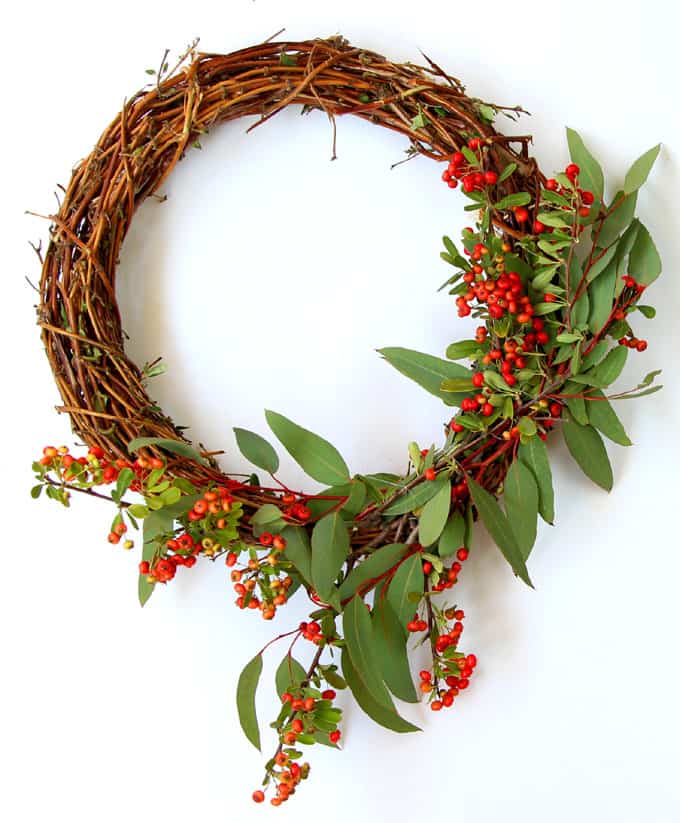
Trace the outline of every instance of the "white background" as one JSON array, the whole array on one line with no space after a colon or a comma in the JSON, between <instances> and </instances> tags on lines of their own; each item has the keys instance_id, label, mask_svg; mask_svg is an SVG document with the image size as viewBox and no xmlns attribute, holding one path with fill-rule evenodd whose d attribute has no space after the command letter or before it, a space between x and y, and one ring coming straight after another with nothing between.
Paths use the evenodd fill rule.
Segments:
<instances>
[{"instance_id":1,"label":"white background","mask_svg":"<svg viewBox=\"0 0 680 823\"><path fill-rule=\"evenodd\" d=\"M5 20L2 133L3 322L2 631L0 814L6 821L203 821L323 816L324 821L425 818L440 813L465 823L678 820L678 617L677 467L680 390L677 377L679 120L677 24L667 3L459 4L273 2L152 4L118 2L18 3ZM558 513L557 527L542 529L530 564L536 592L518 583L489 541L479 536L458 592L469 618L464 644L481 658L476 682L453 711L435 716L418 706L404 709L425 731L402 738L375 727L348 701L342 753L312 750L313 776L289 805L277 812L251 804L263 761L239 733L233 696L239 670L274 631L271 625L234 609L224 567L203 567L181 574L142 611L136 603L136 557L106 544L108 510L79 500L70 512L28 499L30 461L46 443L71 443L69 424L52 410L58 399L34 324L34 294L22 278L39 274L26 240L46 236L46 225L22 212L54 210L53 190L79 159L168 46L178 50L198 34L206 51L229 51L266 38L284 25L291 40L340 32L356 43L398 59L419 61L419 47L466 82L472 95L525 107L535 116L515 128L535 134L535 153L547 172L567 162L563 125L580 130L617 185L631 160L661 139L665 147L639 205L664 258L665 273L647 296L660 309L656 322L639 320L637 332L651 343L645 355L632 356L619 385L626 389L652 368L665 366L665 391L618 407L635 447L609 449L618 483L608 496L579 474L560 442L552 446ZM389 171L406 146L403 139L350 119L339 122L339 160L329 163L331 133L324 116L289 111L247 137L244 121L222 127L177 169L167 187L168 203L143 206L124 247L119 295L134 355L140 361L164 354L171 371L153 385L163 407L207 445L226 448L225 467L240 468L230 428L239 424L266 433L262 408L271 407L332 439L355 471L400 469L410 439L430 444L446 416L441 405L381 362L374 348L399 344L441 354L447 343L470 332L436 288L447 275L438 257L440 237L463 226L462 199L438 183L439 168L421 159ZM272 713L271 676L278 652L269 657L259 704L263 721ZM301 617L301 603L276 619L282 629ZM284 474L295 484L301 475L287 462Z\"/></svg>"}]
</instances>

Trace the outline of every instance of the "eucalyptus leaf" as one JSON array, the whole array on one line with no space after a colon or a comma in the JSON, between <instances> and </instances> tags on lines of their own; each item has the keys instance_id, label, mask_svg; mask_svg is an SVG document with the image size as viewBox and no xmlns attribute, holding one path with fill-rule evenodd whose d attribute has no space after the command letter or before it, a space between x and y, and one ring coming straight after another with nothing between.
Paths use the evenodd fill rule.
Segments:
<instances>
[{"instance_id":1,"label":"eucalyptus leaf","mask_svg":"<svg viewBox=\"0 0 680 823\"><path fill-rule=\"evenodd\" d=\"M256 433L250 431L242 428L234 427L234 431L238 447L245 458L258 467L273 475L279 468L279 459L277 453L267 440Z\"/></svg>"},{"instance_id":2,"label":"eucalyptus leaf","mask_svg":"<svg viewBox=\"0 0 680 823\"><path fill-rule=\"evenodd\" d=\"M471 478L468 478L468 485L472 499L479 514L490 535L501 551L516 575L520 577L527 585L533 587L520 546L518 544L507 518L500 508L494 497Z\"/></svg>"},{"instance_id":3,"label":"eucalyptus leaf","mask_svg":"<svg viewBox=\"0 0 680 823\"><path fill-rule=\"evenodd\" d=\"M505 479L503 501L507 517L520 549L524 561L528 558L536 540L539 499L537 484L530 469L519 460L515 460L510 467Z\"/></svg>"},{"instance_id":4,"label":"eucalyptus leaf","mask_svg":"<svg viewBox=\"0 0 680 823\"><path fill-rule=\"evenodd\" d=\"M312 532L311 543L312 549L311 568L314 587L322 599L329 597L333 591L335 581L348 555L350 543L349 533L346 525L339 513L335 512L324 517L315 524Z\"/></svg>"},{"instance_id":5,"label":"eucalyptus leaf","mask_svg":"<svg viewBox=\"0 0 680 823\"><path fill-rule=\"evenodd\" d=\"M132 440L128 445L128 452L135 453L144 448L156 447L157 449L172 452L178 455L194 461L203 465L208 465L208 461L200 455L201 454L188 444L183 441L157 437L140 437Z\"/></svg>"},{"instance_id":6,"label":"eucalyptus leaf","mask_svg":"<svg viewBox=\"0 0 680 823\"><path fill-rule=\"evenodd\" d=\"M424 589L424 579L421 560L419 554L414 554L402 562L390 580L386 583L387 589L387 598L395 613L401 625L405 628L412 619L415 611L414 602L409 599L409 595L422 596Z\"/></svg>"},{"instance_id":7,"label":"eucalyptus leaf","mask_svg":"<svg viewBox=\"0 0 680 823\"><path fill-rule=\"evenodd\" d=\"M607 491L611 490L613 486L613 475L610 462L603 442L597 430L590 425L584 426L568 418L563 422L562 429L569 452L585 474L598 485Z\"/></svg>"},{"instance_id":8,"label":"eucalyptus leaf","mask_svg":"<svg viewBox=\"0 0 680 823\"><path fill-rule=\"evenodd\" d=\"M449 484L443 486L424 506L419 519L419 538L421 545L426 547L435 543L440 536L447 522L451 501L451 490Z\"/></svg>"},{"instance_id":9,"label":"eucalyptus leaf","mask_svg":"<svg viewBox=\"0 0 680 823\"><path fill-rule=\"evenodd\" d=\"M267 409L264 414L271 429L289 453L310 477L322 483L333 485L349 481L349 469L337 449L327 441L316 434L301 427L282 415Z\"/></svg>"},{"instance_id":10,"label":"eucalyptus leaf","mask_svg":"<svg viewBox=\"0 0 680 823\"><path fill-rule=\"evenodd\" d=\"M260 734L255 705L255 696L263 666L261 654L257 654L244 668L238 680L236 699L240 724L248 740L259 750L261 749Z\"/></svg>"},{"instance_id":11,"label":"eucalyptus leaf","mask_svg":"<svg viewBox=\"0 0 680 823\"><path fill-rule=\"evenodd\" d=\"M612 406L601 391L593 391L590 396L592 399L588 401L588 414L591 425L601 432L604 436L616 443L623 446L631 446L632 442L627 435L623 426Z\"/></svg>"},{"instance_id":12,"label":"eucalyptus leaf","mask_svg":"<svg viewBox=\"0 0 680 823\"><path fill-rule=\"evenodd\" d=\"M518 452L518 457L531 471L536 482L538 491L538 509L542 519L551 525L554 521L554 495L552 477L547 448L545 442L536 437L520 445Z\"/></svg>"},{"instance_id":13,"label":"eucalyptus leaf","mask_svg":"<svg viewBox=\"0 0 680 823\"><path fill-rule=\"evenodd\" d=\"M624 182L624 190L625 194L630 194L638 190L646 181L659 153L661 148L661 144L657 144L638 158L633 164L626 175Z\"/></svg>"},{"instance_id":14,"label":"eucalyptus leaf","mask_svg":"<svg viewBox=\"0 0 680 823\"><path fill-rule=\"evenodd\" d=\"M466 529L465 521L460 511L456 511L449 518L445 526L439 539L438 550L440 557L448 557L454 555L458 549L466 545L465 539Z\"/></svg>"},{"instance_id":15,"label":"eucalyptus leaf","mask_svg":"<svg viewBox=\"0 0 680 823\"><path fill-rule=\"evenodd\" d=\"M602 199L604 192L604 176L601 166L588 150L579 134L571 128L567 128L567 139L572 161L580 167L579 184L582 188L592 191L596 198Z\"/></svg>"},{"instance_id":16,"label":"eucalyptus leaf","mask_svg":"<svg viewBox=\"0 0 680 823\"><path fill-rule=\"evenodd\" d=\"M341 656L343 674L360 708L373 720L380 725L393 731L401 733L420 731L418 727L403 719L396 711L393 705L386 705L376 700L366 688L353 663L347 649L343 649Z\"/></svg>"},{"instance_id":17,"label":"eucalyptus leaf","mask_svg":"<svg viewBox=\"0 0 680 823\"><path fill-rule=\"evenodd\" d=\"M418 701L418 695L415 689L410 670L407 649L408 634L401 626L389 602L382 594L377 592L372 617L376 655L380 671L388 688L395 696L404 701L414 703Z\"/></svg>"},{"instance_id":18,"label":"eucalyptus leaf","mask_svg":"<svg viewBox=\"0 0 680 823\"><path fill-rule=\"evenodd\" d=\"M470 379L472 374L470 370L456 363L416 351L398 347L390 347L378 350L385 360L404 375L412 380L432 394L440 398L448 405L458 405L464 394L459 397L442 391L441 386L443 380L451 378L459 378Z\"/></svg>"}]
</instances>

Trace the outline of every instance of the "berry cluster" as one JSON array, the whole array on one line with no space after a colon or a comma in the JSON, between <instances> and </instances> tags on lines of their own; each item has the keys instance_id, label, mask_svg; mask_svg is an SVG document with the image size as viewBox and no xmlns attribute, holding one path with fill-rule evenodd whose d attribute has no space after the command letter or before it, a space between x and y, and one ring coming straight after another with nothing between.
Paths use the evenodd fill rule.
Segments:
<instances>
[{"instance_id":1,"label":"berry cluster","mask_svg":"<svg viewBox=\"0 0 680 823\"><path fill-rule=\"evenodd\" d=\"M258 555L256 546L249 546L250 557L241 568L233 568L238 563L238 554L233 551L228 552L225 559L226 566L232 568L231 577L237 597L235 603L239 609L259 609L264 620L274 619L278 607L284 605L288 599L288 592L294 581L281 566L281 554L286 546L286 540L279 535L264 532L259 535L259 545L266 549L266 553ZM259 590L259 596L255 593Z\"/></svg>"},{"instance_id":2,"label":"berry cluster","mask_svg":"<svg viewBox=\"0 0 680 823\"><path fill-rule=\"evenodd\" d=\"M483 172L479 170L476 163L473 165L463 152L457 151L451 157L446 170L442 173L442 180L452 189L456 188L460 181L465 192L470 193L477 191L482 191L486 188L494 186L498 183L498 174L491 169ZM479 138L473 137L468 142L467 148L473 152L478 152L483 143Z\"/></svg>"},{"instance_id":3,"label":"berry cluster","mask_svg":"<svg viewBox=\"0 0 680 823\"><path fill-rule=\"evenodd\" d=\"M473 654L464 655L456 650L464 628L463 621L465 617L464 611L456 606L441 612L441 619L437 624L442 626L439 635L431 638L433 646L433 671L424 670L420 672L420 691L430 696L430 709L436 711L452 706L458 693L468 688L473 671L477 664L477 657ZM445 621L453 621L450 629Z\"/></svg>"},{"instance_id":4,"label":"berry cluster","mask_svg":"<svg viewBox=\"0 0 680 823\"><path fill-rule=\"evenodd\" d=\"M204 548L201 543L197 543L190 533L183 533L174 538L167 540L165 544L166 552L150 563L149 561L141 561L139 565L139 573L147 577L149 583L166 583L173 579L179 566L191 568L196 564L197 556Z\"/></svg>"}]
</instances>

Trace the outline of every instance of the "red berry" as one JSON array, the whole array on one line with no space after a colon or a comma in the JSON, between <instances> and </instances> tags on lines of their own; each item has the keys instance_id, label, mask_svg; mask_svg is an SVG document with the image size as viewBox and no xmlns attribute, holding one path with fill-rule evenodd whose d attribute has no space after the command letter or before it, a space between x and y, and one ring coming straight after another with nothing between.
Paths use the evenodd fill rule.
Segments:
<instances>
[{"instance_id":1,"label":"red berry","mask_svg":"<svg viewBox=\"0 0 680 823\"><path fill-rule=\"evenodd\" d=\"M329 739L331 743L335 744L340 740L341 736L341 731L337 729L329 733Z\"/></svg>"},{"instance_id":2,"label":"red berry","mask_svg":"<svg viewBox=\"0 0 680 823\"><path fill-rule=\"evenodd\" d=\"M589 191L582 191L581 196L582 202L586 205L592 205L595 199L593 193Z\"/></svg>"},{"instance_id":3,"label":"red berry","mask_svg":"<svg viewBox=\"0 0 680 823\"><path fill-rule=\"evenodd\" d=\"M452 155L451 162L454 166L458 166L464 163L465 159L464 155L460 152L456 152Z\"/></svg>"},{"instance_id":4,"label":"red berry","mask_svg":"<svg viewBox=\"0 0 680 823\"><path fill-rule=\"evenodd\" d=\"M484 375L480 372L476 372L472 378L472 382L475 387L481 388L484 384Z\"/></svg>"},{"instance_id":5,"label":"red berry","mask_svg":"<svg viewBox=\"0 0 680 823\"><path fill-rule=\"evenodd\" d=\"M488 185L495 185L498 179L498 175L493 171L488 171L484 173L484 182Z\"/></svg>"},{"instance_id":6,"label":"red berry","mask_svg":"<svg viewBox=\"0 0 680 823\"><path fill-rule=\"evenodd\" d=\"M482 415L488 417L492 415L494 411L494 407L489 403L484 403L481 409Z\"/></svg>"},{"instance_id":7,"label":"red berry","mask_svg":"<svg viewBox=\"0 0 680 823\"><path fill-rule=\"evenodd\" d=\"M478 149L480 144L480 140L477 138L471 138L468 142L468 147L473 151Z\"/></svg>"},{"instance_id":8,"label":"red berry","mask_svg":"<svg viewBox=\"0 0 680 823\"><path fill-rule=\"evenodd\" d=\"M533 233L535 234L539 234L544 232L545 230L545 226L541 221L537 220L536 219L533 223Z\"/></svg>"},{"instance_id":9,"label":"red berry","mask_svg":"<svg viewBox=\"0 0 680 823\"><path fill-rule=\"evenodd\" d=\"M642 352L646 350L648 345L646 340L639 340L636 345L635 347L638 352Z\"/></svg>"},{"instance_id":10,"label":"red berry","mask_svg":"<svg viewBox=\"0 0 680 823\"><path fill-rule=\"evenodd\" d=\"M580 167L575 163L571 163L565 168L565 173L568 178L573 181L579 175L580 171Z\"/></svg>"},{"instance_id":11,"label":"red berry","mask_svg":"<svg viewBox=\"0 0 680 823\"><path fill-rule=\"evenodd\" d=\"M590 214L590 209L589 207L584 205L584 206L579 207L578 212L579 216L583 218L587 218Z\"/></svg>"},{"instance_id":12,"label":"red berry","mask_svg":"<svg viewBox=\"0 0 680 823\"><path fill-rule=\"evenodd\" d=\"M434 700L430 705L431 710L434 711L440 711L442 708L443 703L439 700Z\"/></svg>"},{"instance_id":13,"label":"red berry","mask_svg":"<svg viewBox=\"0 0 680 823\"><path fill-rule=\"evenodd\" d=\"M424 475L426 480L431 481L435 480L437 476L437 472L434 468L430 467L425 471Z\"/></svg>"},{"instance_id":14,"label":"red berry","mask_svg":"<svg viewBox=\"0 0 680 823\"><path fill-rule=\"evenodd\" d=\"M237 555L233 552L229 552L226 557L226 558L225 562L228 567L231 567L235 565L237 561Z\"/></svg>"},{"instance_id":15,"label":"red berry","mask_svg":"<svg viewBox=\"0 0 680 823\"><path fill-rule=\"evenodd\" d=\"M519 207L514 210L514 215L516 220L520 223L526 222L529 218L529 214L528 210L524 207Z\"/></svg>"},{"instance_id":16,"label":"red berry","mask_svg":"<svg viewBox=\"0 0 680 823\"><path fill-rule=\"evenodd\" d=\"M257 803L261 803L264 801L265 797L264 793L260 790L257 790L253 792L252 797L253 801Z\"/></svg>"},{"instance_id":17,"label":"red berry","mask_svg":"<svg viewBox=\"0 0 680 823\"><path fill-rule=\"evenodd\" d=\"M273 540L273 535L268 532L264 532L260 535L259 540L260 544L264 546L268 546L272 544Z\"/></svg>"},{"instance_id":18,"label":"red berry","mask_svg":"<svg viewBox=\"0 0 680 823\"><path fill-rule=\"evenodd\" d=\"M333 700L336 696L336 692L332 689L328 689L323 691L321 695L322 699L329 700Z\"/></svg>"},{"instance_id":19,"label":"red berry","mask_svg":"<svg viewBox=\"0 0 680 823\"><path fill-rule=\"evenodd\" d=\"M469 550L464 547L460 547L457 552L456 555L459 561L464 562L469 556Z\"/></svg>"},{"instance_id":20,"label":"red berry","mask_svg":"<svg viewBox=\"0 0 680 823\"><path fill-rule=\"evenodd\" d=\"M150 570L150 565L148 561L141 561L139 564L139 573L142 575L148 575Z\"/></svg>"},{"instance_id":21,"label":"red berry","mask_svg":"<svg viewBox=\"0 0 680 823\"><path fill-rule=\"evenodd\" d=\"M546 189L552 191L556 190L558 187L558 183L556 179L551 178L546 181L545 186Z\"/></svg>"}]
</instances>

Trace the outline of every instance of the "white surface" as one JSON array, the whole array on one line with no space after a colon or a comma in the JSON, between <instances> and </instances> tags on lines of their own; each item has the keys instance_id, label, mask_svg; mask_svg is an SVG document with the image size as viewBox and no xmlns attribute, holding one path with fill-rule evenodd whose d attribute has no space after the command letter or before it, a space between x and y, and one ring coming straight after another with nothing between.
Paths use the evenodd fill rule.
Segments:
<instances>
[{"instance_id":1,"label":"white surface","mask_svg":"<svg viewBox=\"0 0 680 823\"><path fill-rule=\"evenodd\" d=\"M238 671L271 634L273 626L235 611L223 567L198 568L157 594L144 612L135 603L135 558L105 543L108 510L78 501L72 512L28 500L30 460L45 443L70 442L68 424L51 410L58 399L33 324L32 297L22 275L39 276L26 239L45 235L45 225L23 215L23 209L53 210L52 189L94 140L167 45L178 49L199 33L205 50L228 51L265 38L285 24L290 39L341 32L356 43L402 59L419 60L418 47L466 81L472 94L525 107L535 115L517 128L534 132L536 154L547 171L566 163L563 124L579 129L616 183L636 156L661 138L665 149L639 203L665 261L665 274L648 295L660 311L656 322L639 321L638 332L651 342L646 354L631 358L621 385L627 387L652 368L666 365L665 392L619 408L635 447L610 449L618 483L609 497L588 483L557 442L552 448L557 491L558 526L542 530L531 563L535 593L515 581L497 551L480 537L458 593L469 617L464 646L480 656L479 676L456 710L436 716L416 707L405 711L425 728L420 736L394 737L349 708L342 754L313 750L313 777L278 815L282 819L424 819L441 812L465 823L678 820L680 727L677 703L677 464L680 391L677 377L678 257L676 213L680 124L677 106L677 22L667 4L570 3L568 7L490 2L477 6L453 4L268 2L219 4L63 3L18 5L3 54L3 378L3 562L0 596L2 631L0 814L9 823L66 820L77 823L255 820L276 812L254 807L250 799L263 763L238 730L233 695ZM240 466L229 428L238 424L266 432L261 409L269 406L332 438L355 471L398 468L410 439L430 442L445 416L439 404L381 362L374 348L401 344L437 353L470 327L435 289L447 274L438 258L440 236L462 226L462 199L438 183L438 168L420 159L389 172L405 141L351 119L339 122L339 160L329 164L330 130L322 114L300 119L292 110L246 138L242 122L221 128L179 167L168 184L169 202L143 207L123 252L120 294L132 350L140 360L164 353L171 373L155 383L165 408L206 443L229 450L227 466ZM271 714L272 691L265 676L260 713L263 721ZM276 624L283 627L301 615L293 606Z\"/></svg>"}]
</instances>

